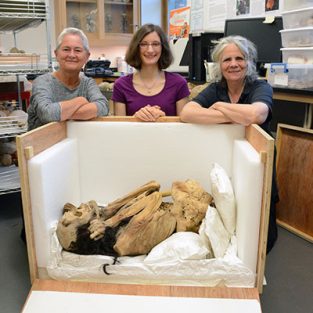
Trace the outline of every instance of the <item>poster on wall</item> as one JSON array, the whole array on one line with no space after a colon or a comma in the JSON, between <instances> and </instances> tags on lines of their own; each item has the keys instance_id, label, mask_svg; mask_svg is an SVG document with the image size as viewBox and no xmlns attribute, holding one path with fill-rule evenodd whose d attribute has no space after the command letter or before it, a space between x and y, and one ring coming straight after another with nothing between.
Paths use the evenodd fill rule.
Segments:
<instances>
[{"instance_id":1,"label":"poster on wall","mask_svg":"<svg viewBox=\"0 0 313 313\"><path fill-rule=\"evenodd\" d=\"M236 6L234 7L228 2L228 14L227 18L233 18L256 17L272 15L280 15L280 0L235 0Z\"/></svg>"},{"instance_id":2,"label":"poster on wall","mask_svg":"<svg viewBox=\"0 0 313 313\"><path fill-rule=\"evenodd\" d=\"M205 1L204 4L204 29L205 31L216 32L223 32L224 28L225 20L227 16L227 5L228 5L226 0L212 0L210 1Z\"/></svg>"},{"instance_id":3,"label":"poster on wall","mask_svg":"<svg viewBox=\"0 0 313 313\"><path fill-rule=\"evenodd\" d=\"M265 0L265 11L267 12L277 10L279 10L279 0Z\"/></svg>"},{"instance_id":4,"label":"poster on wall","mask_svg":"<svg viewBox=\"0 0 313 313\"><path fill-rule=\"evenodd\" d=\"M190 32L193 34L198 34L204 31L203 23L203 17L204 15L203 10L204 12L203 0L193 0L191 3L190 23Z\"/></svg>"},{"instance_id":5,"label":"poster on wall","mask_svg":"<svg viewBox=\"0 0 313 313\"><path fill-rule=\"evenodd\" d=\"M180 38L188 38L190 31L190 7L188 6L189 7L184 7L176 9L170 11L169 28L169 38L170 40L175 39L173 40Z\"/></svg>"},{"instance_id":6,"label":"poster on wall","mask_svg":"<svg viewBox=\"0 0 313 313\"><path fill-rule=\"evenodd\" d=\"M265 18L282 15L281 14L283 0L235 0L231 1L221 0L191 0L191 20L190 22L192 34L198 34L202 32L223 32L226 18L227 19L255 17L260 17L264 16Z\"/></svg>"},{"instance_id":7,"label":"poster on wall","mask_svg":"<svg viewBox=\"0 0 313 313\"><path fill-rule=\"evenodd\" d=\"M236 7L236 16L245 15L250 13L250 0L237 0Z\"/></svg>"}]
</instances>

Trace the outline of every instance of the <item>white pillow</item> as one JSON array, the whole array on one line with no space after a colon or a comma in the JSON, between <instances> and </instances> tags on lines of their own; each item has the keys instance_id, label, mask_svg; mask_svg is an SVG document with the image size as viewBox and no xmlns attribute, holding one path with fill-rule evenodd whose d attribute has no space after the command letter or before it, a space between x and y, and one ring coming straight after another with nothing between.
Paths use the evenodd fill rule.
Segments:
<instances>
[{"instance_id":1,"label":"white pillow","mask_svg":"<svg viewBox=\"0 0 313 313\"><path fill-rule=\"evenodd\" d=\"M217 163L213 163L213 167L210 173L211 184L212 194L216 208L219 213L223 223L227 231L232 235L234 234L236 225L236 206L234 194L232 185L230 180L225 170Z\"/></svg>"},{"instance_id":2,"label":"white pillow","mask_svg":"<svg viewBox=\"0 0 313 313\"><path fill-rule=\"evenodd\" d=\"M178 232L173 234L168 238L163 241L154 247L147 256L144 261L144 263L148 263L163 262L177 260L194 260L205 259L209 252L203 243L199 235L195 233L191 232Z\"/></svg>"},{"instance_id":3,"label":"white pillow","mask_svg":"<svg viewBox=\"0 0 313 313\"><path fill-rule=\"evenodd\" d=\"M209 206L204 220L203 219L204 227L204 232L208 238L211 244L212 249L215 257L218 258L222 258L224 255L229 245L231 236L230 235L225 228L217 211L214 207Z\"/></svg>"}]
</instances>

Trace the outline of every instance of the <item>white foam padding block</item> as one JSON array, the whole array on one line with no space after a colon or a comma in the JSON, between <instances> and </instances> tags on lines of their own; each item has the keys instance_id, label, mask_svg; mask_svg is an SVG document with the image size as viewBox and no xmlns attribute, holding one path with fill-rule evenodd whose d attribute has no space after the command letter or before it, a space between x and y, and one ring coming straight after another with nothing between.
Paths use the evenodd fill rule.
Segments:
<instances>
[{"instance_id":1,"label":"white foam padding block","mask_svg":"<svg viewBox=\"0 0 313 313\"><path fill-rule=\"evenodd\" d=\"M262 194L264 166L260 159L260 156L247 140L234 140L234 152L232 171L233 180L232 181L236 200L237 212L236 232L238 241L238 255L245 265L255 272L256 272L258 249L259 234Z\"/></svg>"},{"instance_id":2,"label":"white foam padding block","mask_svg":"<svg viewBox=\"0 0 313 313\"><path fill-rule=\"evenodd\" d=\"M70 202L76 205L80 205L79 174L77 144L76 139L65 139L35 156L28 161L28 165L29 181L33 222L37 261L39 267L46 267L50 250L50 238L49 233L53 223L58 220L62 214L62 208L66 202Z\"/></svg>"},{"instance_id":3,"label":"white foam padding block","mask_svg":"<svg viewBox=\"0 0 313 313\"><path fill-rule=\"evenodd\" d=\"M244 138L244 127L240 125L198 125L179 123L147 123L125 122L69 122L68 127L68 137L78 139L81 199L83 202L93 199L101 203L108 203L151 180L159 181L162 190L170 189L173 181L179 180L183 181L190 178L196 179L207 191L211 190L208 176L208 172L213 162L218 162L229 173L231 173L233 149L233 140Z\"/></svg>"},{"instance_id":4,"label":"white foam padding block","mask_svg":"<svg viewBox=\"0 0 313 313\"><path fill-rule=\"evenodd\" d=\"M255 299L205 298L154 296L144 296L97 294L87 293L51 291L32 291L26 303L22 313L54 313L56 312L61 313L76 312L74 313L97 312L110 312L121 313L130 312L145 313L174 312L187 313L195 311L200 312L220 313L221 312L244 313L261 313L260 303Z\"/></svg>"}]
</instances>

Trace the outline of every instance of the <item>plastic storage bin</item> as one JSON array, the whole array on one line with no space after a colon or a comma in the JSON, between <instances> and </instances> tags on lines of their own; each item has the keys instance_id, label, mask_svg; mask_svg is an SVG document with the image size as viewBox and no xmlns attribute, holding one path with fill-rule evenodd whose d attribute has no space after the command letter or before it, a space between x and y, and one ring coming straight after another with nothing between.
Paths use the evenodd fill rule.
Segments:
<instances>
[{"instance_id":1,"label":"plastic storage bin","mask_svg":"<svg viewBox=\"0 0 313 313\"><path fill-rule=\"evenodd\" d=\"M282 13L283 25L284 29L289 29L301 27L306 27L313 26L313 7L309 7L311 8L307 8L295 10L284 12Z\"/></svg>"},{"instance_id":2,"label":"plastic storage bin","mask_svg":"<svg viewBox=\"0 0 313 313\"><path fill-rule=\"evenodd\" d=\"M287 48L290 47L309 47L313 46L313 26L311 27L299 28L282 30L280 31L282 40L282 46Z\"/></svg>"},{"instance_id":3,"label":"plastic storage bin","mask_svg":"<svg viewBox=\"0 0 313 313\"><path fill-rule=\"evenodd\" d=\"M312 6L313 6L313 0L285 0L284 3L284 10L292 10L296 9L305 8Z\"/></svg>"},{"instance_id":4,"label":"plastic storage bin","mask_svg":"<svg viewBox=\"0 0 313 313\"><path fill-rule=\"evenodd\" d=\"M266 64L265 67L267 70L267 79L270 85L278 87L285 87L297 89L302 89L313 88L313 64L295 64L275 63L270 64Z\"/></svg>"},{"instance_id":5,"label":"plastic storage bin","mask_svg":"<svg viewBox=\"0 0 313 313\"><path fill-rule=\"evenodd\" d=\"M283 63L296 64L313 64L313 47L304 47L300 48L281 48L282 54L282 59Z\"/></svg>"}]
</instances>

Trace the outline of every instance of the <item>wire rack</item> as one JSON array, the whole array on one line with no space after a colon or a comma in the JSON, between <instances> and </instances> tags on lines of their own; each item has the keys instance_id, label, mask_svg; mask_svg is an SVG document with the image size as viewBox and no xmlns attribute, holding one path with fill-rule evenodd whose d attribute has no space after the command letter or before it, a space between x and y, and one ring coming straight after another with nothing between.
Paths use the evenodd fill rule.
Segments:
<instances>
[{"instance_id":1,"label":"wire rack","mask_svg":"<svg viewBox=\"0 0 313 313\"><path fill-rule=\"evenodd\" d=\"M15 117L11 117L7 116L9 117L0 117L0 138L9 137L14 137L19 134L21 134L27 131L27 120L25 120L25 117L19 117L13 116Z\"/></svg>"},{"instance_id":2,"label":"wire rack","mask_svg":"<svg viewBox=\"0 0 313 313\"><path fill-rule=\"evenodd\" d=\"M3 194L11 193L15 192L20 191L20 178L19 174L18 167L14 165L10 165L12 166L0 166L0 178L1 176L0 185L0 195Z\"/></svg>"},{"instance_id":3,"label":"wire rack","mask_svg":"<svg viewBox=\"0 0 313 313\"><path fill-rule=\"evenodd\" d=\"M20 31L26 28L30 27L34 27L40 24L46 17L46 6L44 1L14 1L11 0L7 1L0 1L0 31Z\"/></svg>"}]
</instances>

